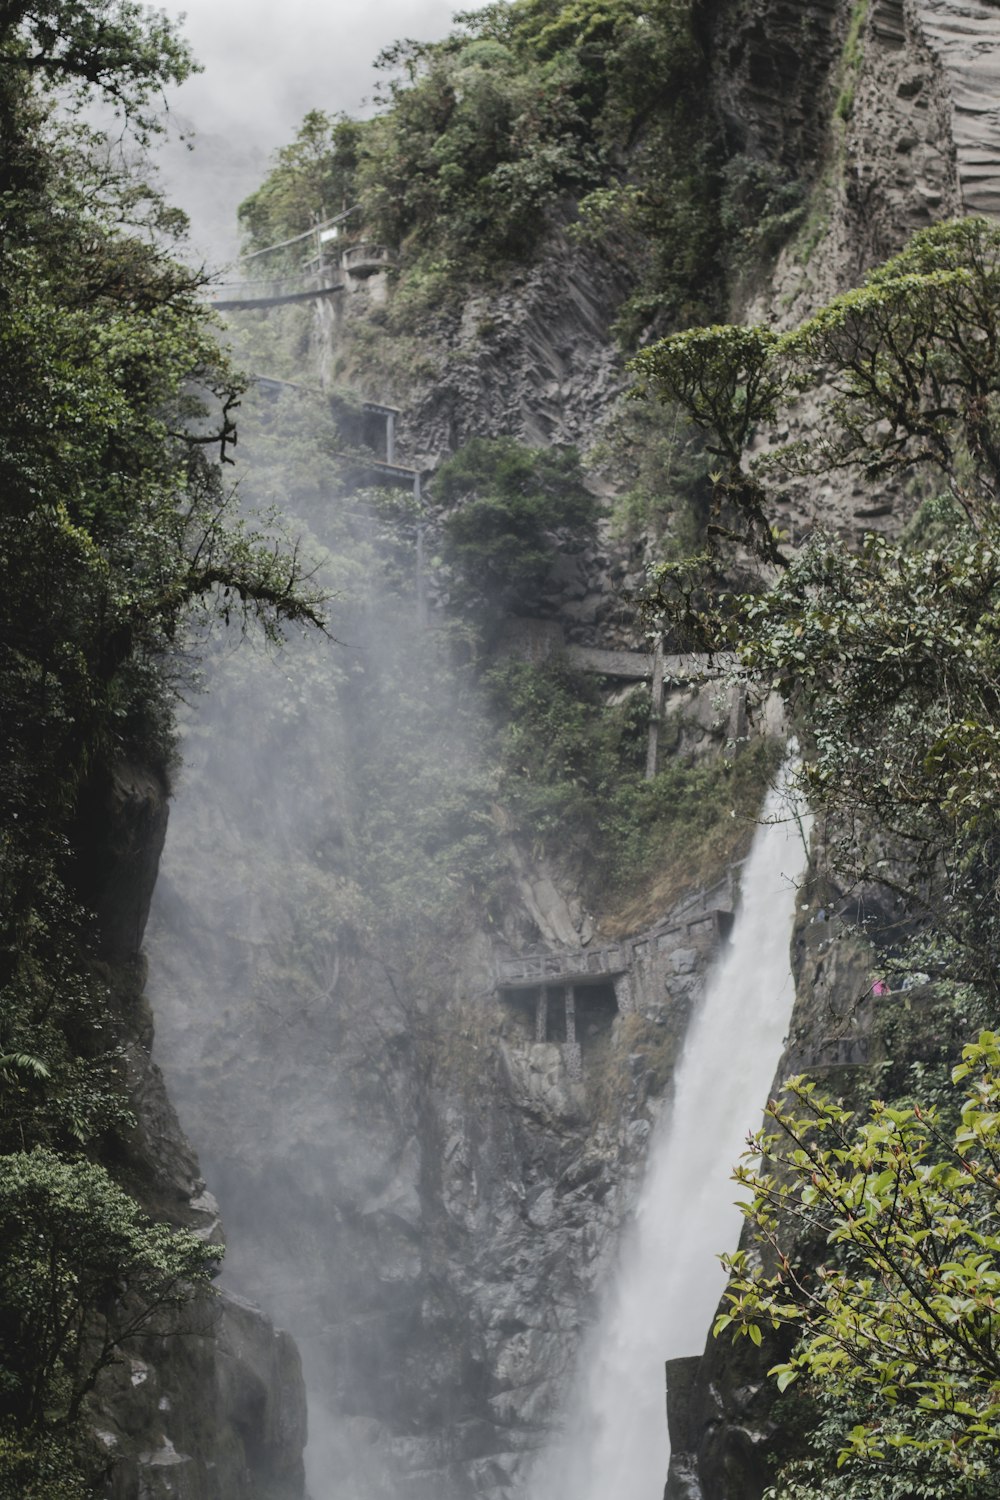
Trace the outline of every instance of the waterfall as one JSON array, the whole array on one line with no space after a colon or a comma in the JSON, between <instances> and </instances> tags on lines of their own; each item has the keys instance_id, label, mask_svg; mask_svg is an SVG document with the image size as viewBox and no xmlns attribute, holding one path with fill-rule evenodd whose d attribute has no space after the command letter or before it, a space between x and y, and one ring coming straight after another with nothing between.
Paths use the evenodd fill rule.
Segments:
<instances>
[{"instance_id":1,"label":"waterfall","mask_svg":"<svg viewBox=\"0 0 1000 1500\"><path fill-rule=\"evenodd\" d=\"M787 766L767 801L741 881L742 897L728 948L710 978L702 1005L692 1022L676 1072L673 1102L656 1127L634 1222L596 1324L584 1345L581 1369L561 1439L538 1463L529 1490L530 1500L660 1500L669 1457L664 1404L664 1360L702 1351L725 1280L717 1255L736 1246L742 1222L730 1176L750 1130L758 1128L794 1000L789 951L798 877L806 861L803 821L792 804Z\"/></svg>"}]
</instances>

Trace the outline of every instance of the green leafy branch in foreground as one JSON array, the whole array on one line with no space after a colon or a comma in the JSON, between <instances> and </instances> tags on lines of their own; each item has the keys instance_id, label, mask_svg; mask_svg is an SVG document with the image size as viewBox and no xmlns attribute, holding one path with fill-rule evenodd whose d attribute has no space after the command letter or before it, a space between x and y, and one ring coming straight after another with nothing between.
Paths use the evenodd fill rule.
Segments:
<instances>
[{"instance_id":1,"label":"green leafy branch in foreground","mask_svg":"<svg viewBox=\"0 0 1000 1500\"><path fill-rule=\"evenodd\" d=\"M870 1117L863 1122L804 1078L793 1078L767 1109L767 1126L753 1138L734 1178L754 1195L743 1211L763 1252L743 1250L722 1258L731 1278L714 1334L730 1328L760 1345L764 1330L791 1327L801 1336L790 1358L770 1371L782 1391L803 1374L820 1381L825 1392L857 1404L864 1387L875 1391L886 1418L856 1425L843 1436L841 1458L883 1459L887 1449L908 1447L948 1457L959 1473L969 1463L969 1451L1000 1442L1000 1226L1000 1035L986 1031L964 1050L952 1080L966 1087L957 1125L946 1131L939 1110L872 1103ZM896 1406L927 1413L928 1425L899 1424L891 1419Z\"/></svg>"},{"instance_id":2,"label":"green leafy branch in foreground","mask_svg":"<svg viewBox=\"0 0 1000 1500\"><path fill-rule=\"evenodd\" d=\"M151 1222L131 1197L114 1183L102 1166L79 1159L67 1160L44 1148L0 1156L0 1219L3 1254L0 1258L0 1434L41 1435L72 1432L83 1402L103 1370L116 1361L123 1346L154 1329L161 1314L177 1314L207 1283L221 1252L192 1234ZM0 1462L0 1481L10 1478Z\"/></svg>"}]
</instances>

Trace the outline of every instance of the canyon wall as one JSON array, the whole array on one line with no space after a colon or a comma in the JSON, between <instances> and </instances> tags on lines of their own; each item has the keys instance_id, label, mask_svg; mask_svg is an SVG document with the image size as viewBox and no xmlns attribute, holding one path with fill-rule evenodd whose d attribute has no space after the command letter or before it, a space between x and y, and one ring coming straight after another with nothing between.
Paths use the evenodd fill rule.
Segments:
<instances>
[{"instance_id":1,"label":"canyon wall","mask_svg":"<svg viewBox=\"0 0 1000 1500\"><path fill-rule=\"evenodd\" d=\"M672 1066L739 887L721 867L718 887L681 899L677 889L627 930L593 909L574 872L543 859L484 794L480 811L504 869L504 898L483 900L457 866L453 914L433 932L394 906L391 872L365 873L374 804L398 794L383 743L425 737L456 784L480 773L480 755L450 674L454 647L445 637L447 575L430 567L430 631L417 630L411 595L345 603L318 677L294 659L212 663L213 702L192 716L150 944L159 1057L231 1234L226 1280L295 1334L311 1385L311 1499L501 1500L519 1493L558 1416L580 1343L635 1199L651 1128L669 1094ZM876 0L868 10L839 0L705 0L702 20L727 147L799 183L806 212L782 247L734 277L734 311L787 326L899 246L913 229L951 213L994 210L1000 164L994 81L1000 9L968 0ZM611 330L630 272L554 231L534 266L426 321L405 349L380 333L390 279L374 275L316 318L310 375L338 382L362 399L399 405L400 460L427 471L474 434L589 445L627 380ZM780 1448L759 1355L725 1346L674 1372L672 1497L757 1500ZM653 537L616 537L606 526L585 546L564 545L523 635L594 649L643 650L643 631L620 597L657 550ZM786 1062L842 1070L881 1056L867 1020L853 1009L868 955L816 925L817 899L801 915L794 948L802 989ZM142 1147L180 1216L208 1202L147 1065L148 1031L135 1044L151 1139ZM821 516L848 536L899 525L903 502L875 511L863 491L831 484L788 494L787 529L802 535ZM709 755L731 737L733 704L679 693L677 745ZM267 1394L259 1349L238 1398L258 1432L297 1429L294 1401ZM586 977L587 955L632 938L628 961ZM429 868L453 829L436 828L410 851ZM336 529L316 504L308 522L321 545L336 548ZM140 1372L134 1389L171 1395L165 1379ZM378 524L365 514L350 523L378 549ZM186 1453L179 1418L162 1451ZM284 1364L270 1372L287 1393L298 1379ZM574 983L574 1031L566 1023L566 983Z\"/></svg>"}]
</instances>

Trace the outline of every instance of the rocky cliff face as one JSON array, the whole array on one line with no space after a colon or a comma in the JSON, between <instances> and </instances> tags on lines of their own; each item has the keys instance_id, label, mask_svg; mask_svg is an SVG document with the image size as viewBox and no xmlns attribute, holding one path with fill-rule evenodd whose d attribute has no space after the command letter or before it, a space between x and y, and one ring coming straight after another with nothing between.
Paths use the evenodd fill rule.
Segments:
<instances>
[{"instance_id":1,"label":"rocky cliff face","mask_svg":"<svg viewBox=\"0 0 1000 1500\"><path fill-rule=\"evenodd\" d=\"M246 866L240 806L254 807L261 849L284 840L309 858L317 840L345 851L358 837L358 808L380 795L356 713L311 707L276 769L259 744L246 765L236 746L252 737L253 699L239 692L209 739L191 746L189 786L178 801L153 923L152 988L162 1057L183 1119L203 1148L206 1174L222 1203L231 1238L225 1276L294 1333L304 1358L311 1398L311 1494L449 1500L519 1494L534 1456L556 1419L581 1338L636 1193L652 1123L664 1101L683 1032L734 901L730 882L672 911L632 941L601 942L592 920L559 872L511 847L509 895L492 928L479 914L439 926L437 939L401 937L387 909L374 928L337 926L327 907L325 947L302 935L303 891L275 889ZM298 810L288 802L289 785L313 782ZM567 1020L567 983L573 982L574 1015Z\"/></svg>"},{"instance_id":2,"label":"rocky cliff face","mask_svg":"<svg viewBox=\"0 0 1000 1500\"><path fill-rule=\"evenodd\" d=\"M633 282L628 264L611 264L592 249L572 242L556 230L532 264L518 269L501 284L462 299L449 298L443 306L414 320L414 331L383 335L387 272L351 284L346 295L321 319L317 349L320 367L334 382L347 384L359 395L402 405L399 435L406 461L431 468L474 436L515 435L530 444L590 444L624 383L623 361L611 333L615 312Z\"/></svg>"},{"instance_id":3,"label":"rocky cliff face","mask_svg":"<svg viewBox=\"0 0 1000 1500\"><path fill-rule=\"evenodd\" d=\"M995 213L1000 205L1000 126L996 96L999 20L996 6L983 0L873 0L870 5L824 0L798 5L709 0L706 10L714 41L719 106L735 145L782 167L810 189L809 211L804 229L783 252L751 311L782 323L806 314L817 303L855 283L867 268L894 252L912 231L956 214Z\"/></svg>"},{"instance_id":4,"label":"rocky cliff face","mask_svg":"<svg viewBox=\"0 0 1000 1500\"><path fill-rule=\"evenodd\" d=\"M89 1415L97 1450L109 1468L105 1492L111 1500L228 1500L237 1493L258 1500L298 1500L303 1490L302 1451L305 1441L305 1404L299 1356L287 1335L277 1332L257 1309L225 1293L201 1299L141 1343L98 1384ZM77 845L98 919L98 938L116 1006L135 1125L118 1166L135 1195L153 1217L190 1229L217 1245L223 1242L218 1205L205 1186L194 1152L181 1132L160 1073L151 1060L152 1020L143 991L145 964L139 955L167 825L167 795L161 780L139 766L122 765L86 801Z\"/></svg>"},{"instance_id":5,"label":"rocky cliff face","mask_svg":"<svg viewBox=\"0 0 1000 1500\"><path fill-rule=\"evenodd\" d=\"M750 300L750 315L786 325L809 313L819 302L851 286L869 266L897 248L912 231L941 218L968 213L996 214L1000 169L996 76L1000 61L1000 8L973 0L875 0L868 8L853 6L859 45L850 64L843 45L852 21L852 6L813 3L783 10L781 6L710 5L723 66L718 82L720 103L730 121L741 121L751 148L794 166L813 186L812 243L799 239L781 252L771 278ZM876 892L854 892L848 904L826 883L821 848L811 876L812 899L802 910L793 947L798 993L788 1044L775 1080L806 1070L846 1099L870 1097L868 1065L882 1065L880 1089L903 1088L907 1064L959 1051L962 1023L938 1013L932 992L918 989L887 997L875 1010L870 998L871 948L857 935L859 924L891 929L895 915ZM665 1500L758 1500L796 1436L785 1431L765 1371L788 1352L777 1344L762 1351L709 1339L703 1358L675 1362L668 1372L672 1456ZM804 489L789 502L789 529L805 531L819 518L854 538L867 530L897 531L906 510L896 495L875 506L860 487ZM807 33L812 41L803 53L795 41Z\"/></svg>"},{"instance_id":6,"label":"rocky cliff face","mask_svg":"<svg viewBox=\"0 0 1000 1500\"><path fill-rule=\"evenodd\" d=\"M184 1122L197 1140L232 1234L226 1277L296 1333L312 1388L312 1499L501 1500L518 1492L551 1426L643 1168L646 1146L713 943L688 929L699 914L717 937L732 894L695 913L664 910L619 966L578 989L571 1035L564 989L602 943L575 889L512 838L505 908L457 915L430 941L385 909L374 925L353 907L362 826L353 810L373 795L362 703L380 671L380 649L347 634L346 689L264 666L220 693L225 711L189 734L188 769L159 893L152 948L159 1041ZM769 268L749 267L739 295L753 315L788 323L851 282L916 228L948 213L994 208L1000 179L1000 133L993 87L1000 9L970 0L872 0L705 0L716 100L732 148L801 182L809 207L797 234ZM380 273L358 288L316 333L322 364L364 398L399 403L401 458L428 467L473 434L514 434L532 443L588 442L623 384L609 326L630 274L557 236L520 280L442 311L411 337L379 342L388 289ZM779 1446L760 1358L719 1348L674 1374L672 1499L757 1500ZM795 943L802 990L787 1065L848 1069L875 1057L883 1042L854 1002L868 958L815 916L804 912ZM641 555L606 538L586 556L562 556L526 632L528 646L635 647L638 638L609 595L636 572ZM267 1483L295 1485L280 1437L298 1418L265 1390L285 1346L257 1342L233 1379L225 1349L246 1348L250 1314L237 1302L213 1372L198 1378L221 1402L236 1464L256 1462ZM209 1207L144 1054L149 1035L136 1040L136 1078L161 1194L183 1216ZM167 1484L198 1462L191 1423L177 1415L132 1461ZM832 491L792 497L788 529L807 529L821 510L853 535L872 522L864 494ZM175 1390L153 1361L133 1374L136 1399L173 1413ZM278 696L285 726L261 744L259 704ZM696 733L717 745L728 723L701 703ZM420 659L399 619L393 648L404 663ZM401 715L382 720L387 739L411 731ZM426 692L445 720L455 709L429 682ZM322 901L306 865L326 882Z\"/></svg>"}]
</instances>

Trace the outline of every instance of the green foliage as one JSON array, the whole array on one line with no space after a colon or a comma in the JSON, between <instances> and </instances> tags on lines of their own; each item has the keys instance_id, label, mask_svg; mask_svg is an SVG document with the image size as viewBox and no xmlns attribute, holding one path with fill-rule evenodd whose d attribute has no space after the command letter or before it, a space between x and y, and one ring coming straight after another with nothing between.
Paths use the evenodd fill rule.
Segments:
<instances>
[{"instance_id":1,"label":"green foliage","mask_svg":"<svg viewBox=\"0 0 1000 1500\"><path fill-rule=\"evenodd\" d=\"M729 651L740 680L783 695L803 736L803 779L810 804L827 814L833 867L849 882L887 886L921 930L894 961L948 981L964 1013L993 1014L997 998L998 760L997 633L1000 529L1000 233L984 220L972 219L923 231L896 257L797 329L777 339L770 330L714 329L669 340L644 355L642 370L653 390L688 409L726 469L714 478L729 511L730 525L709 530L704 557L661 569L658 608L704 649ZM749 1215L760 1245L733 1258L730 1321L759 1343L762 1328L787 1324L804 1332L794 1356L773 1372L783 1386L805 1371L835 1400L838 1437L845 1478L826 1485L828 1455L802 1461L779 1495L959 1493L996 1485L998 1240L995 1230L997 1045L985 1032L954 1076L975 1078L954 1130L940 1107L875 1103L865 1123L800 1079L771 1108L762 1169L739 1169L756 1196ZM771 527L783 483L853 469L871 486L911 486L928 498L902 540L870 535L856 552L821 531L794 554L779 547ZM811 401L808 439L789 443L774 439L804 397ZM921 1488L911 1488L915 1453L931 1454ZM747 459L749 442L771 435L764 457Z\"/></svg>"},{"instance_id":2,"label":"green foliage","mask_svg":"<svg viewBox=\"0 0 1000 1500\"><path fill-rule=\"evenodd\" d=\"M513 610L533 599L555 557L555 531L571 530L577 542L594 530L598 504L584 488L579 456L575 448L529 449L509 438L491 439L475 438L445 462L437 472L433 491L438 501L449 509L442 522L445 555L460 577L464 599L473 598L494 608Z\"/></svg>"},{"instance_id":3,"label":"green foliage","mask_svg":"<svg viewBox=\"0 0 1000 1500\"><path fill-rule=\"evenodd\" d=\"M639 378L634 393L641 398L653 392L663 404L679 408L705 436L705 450L722 465L709 473L713 488L714 534L762 554L768 562L782 561L765 508L765 493L756 476L743 465L744 449L761 422L773 421L790 382L773 360L779 337L767 328L718 325L685 331L643 350L630 365Z\"/></svg>"},{"instance_id":4,"label":"green foliage","mask_svg":"<svg viewBox=\"0 0 1000 1500\"><path fill-rule=\"evenodd\" d=\"M667 555L686 556L698 550L709 515L711 487L705 475L703 449L697 435L677 408L664 424L662 414L641 403L623 401L614 409L600 441L588 451L588 470L613 477L617 491L612 511L614 533L638 541L651 532Z\"/></svg>"},{"instance_id":5,"label":"green foliage","mask_svg":"<svg viewBox=\"0 0 1000 1500\"><path fill-rule=\"evenodd\" d=\"M656 876L683 874L680 885L711 879L733 854L732 837L744 834L759 810L761 789L774 765L772 748L761 743L729 765L717 757L698 765L670 757L652 781L644 779L649 707L645 693L631 693L622 704L608 705L600 680L557 659L543 665L512 659L488 672L486 683L500 727L497 739L500 792L520 828L540 851L578 864L590 899L606 908L638 897L645 883Z\"/></svg>"},{"instance_id":6,"label":"green foliage","mask_svg":"<svg viewBox=\"0 0 1000 1500\"><path fill-rule=\"evenodd\" d=\"M622 38L598 131L606 158L617 167L624 148L627 170L606 171L604 181L580 203L580 235L598 243L610 258L619 260L636 284L619 313L616 330L623 347L634 347L650 328L687 326L706 320L720 303L725 250L719 219L721 147L711 110L707 62L699 41L694 7L663 4L646 11Z\"/></svg>"},{"instance_id":7,"label":"green foliage","mask_svg":"<svg viewBox=\"0 0 1000 1500\"><path fill-rule=\"evenodd\" d=\"M122 972L102 961L93 913L104 845L107 792L115 765L131 756L163 779L171 755L172 653L193 620L258 621L275 637L283 622L316 622L318 605L296 555L269 525L256 529L239 519L220 464L230 456L241 383L220 351L216 327L199 298L199 281L173 254L184 224L99 132L85 125L85 106L97 96L112 102L140 143L158 126L153 109L164 86L185 78L192 63L171 22L128 0L45 0L0 12L0 746L0 1494L66 1500L89 1492L77 1455L80 1404L123 1344L190 1299L217 1255L193 1237L150 1222L96 1160L114 1160L130 1124L122 1046Z\"/></svg>"},{"instance_id":8,"label":"green foliage","mask_svg":"<svg viewBox=\"0 0 1000 1500\"><path fill-rule=\"evenodd\" d=\"M86 1473L79 1454L72 1443L56 1435L37 1436L20 1433L5 1434L0 1430L0 1500L92 1500L94 1488Z\"/></svg>"},{"instance_id":9,"label":"green foliage","mask_svg":"<svg viewBox=\"0 0 1000 1500\"><path fill-rule=\"evenodd\" d=\"M719 222L726 241L730 266L737 272L759 270L782 246L802 222L807 212L803 184L773 162L739 153L724 164L720 173L722 183L719 210Z\"/></svg>"},{"instance_id":10,"label":"green foliage","mask_svg":"<svg viewBox=\"0 0 1000 1500\"><path fill-rule=\"evenodd\" d=\"M587 0L562 5L543 0L518 0L458 16L459 28L439 44L404 42L386 50L378 62L387 76L376 117L359 124L310 112L295 143L280 154L266 183L242 206L241 217L256 249L308 227L312 216L359 204L351 231L401 250L400 290L413 279L425 284L432 264L446 285L495 274L496 264L530 257L547 229L572 217L571 201L581 201L580 231L622 262L639 289L623 311L622 332L629 339L657 315L688 323L719 293L715 130L707 106L706 69L688 3ZM393 309L397 320L418 315L430 304L412 288Z\"/></svg>"},{"instance_id":11,"label":"green foliage","mask_svg":"<svg viewBox=\"0 0 1000 1500\"><path fill-rule=\"evenodd\" d=\"M854 5L841 59L841 85L835 105L835 115L840 122L846 123L851 119L853 112L856 80L863 58L862 34L868 17L868 0L857 0Z\"/></svg>"},{"instance_id":12,"label":"green foliage","mask_svg":"<svg viewBox=\"0 0 1000 1500\"><path fill-rule=\"evenodd\" d=\"M342 115L330 116L317 109L307 112L293 142L276 153L274 164L264 184L240 205L239 218L252 243L263 247L308 231L314 224L347 212L354 205L355 177L365 126ZM271 274L282 266L282 260L269 258L256 264L264 269L254 274ZM296 263L296 246L284 259Z\"/></svg>"},{"instance_id":13,"label":"green foliage","mask_svg":"<svg viewBox=\"0 0 1000 1500\"><path fill-rule=\"evenodd\" d=\"M97 1146L133 1122L124 1093L124 1065L110 1008L108 984L90 950L86 915L53 869L31 889L21 921L8 915L6 933L16 933L16 954L5 955L4 981L0 989L0 1043L6 1051L0 1062L0 1150L9 1151L37 1144L68 1150Z\"/></svg>"},{"instance_id":14,"label":"green foliage","mask_svg":"<svg viewBox=\"0 0 1000 1500\"><path fill-rule=\"evenodd\" d=\"M619 708L606 708L598 680L559 660L538 666L526 661L510 660L487 674L487 686L500 722L501 789L520 823L540 850L558 847L565 855L602 847L601 825L624 780L640 774L644 761L648 702L634 694Z\"/></svg>"},{"instance_id":15,"label":"green foliage","mask_svg":"<svg viewBox=\"0 0 1000 1500\"><path fill-rule=\"evenodd\" d=\"M859 290L839 298L799 329L777 340L769 330L713 330L668 340L643 357L642 368L662 394L687 406L728 468L715 482L738 517L745 566L749 549L778 573L758 577L746 593L709 594L714 560L661 572L661 602L702 646L734 651L746 676L784 693L805 733L804 777L812 804L836 813L847 830L836 852L845 875L878 880L905 851L912 863L903 879L910 900L951 938L951 972L993 990L997 936L987 892L995 888L996 739L1000 731L995 630L1000 472L996 433L1000 374L1000 235L980 219L926 230ZM772 534L773 486L790 478L851 466L875 484L915 474L928 490L946 495L926 508L922 531L901 544L872 536L856 554L820 533L793 558L786 557ZM746 467L739 449L756 432L785 420L800 391L812 388L819 368L825 372L819 410L807 442L784 444ZM890 843L879 852L854 829L859 817ZM729 544L726 566L733 567L733 526L709 539Z\"/></svg>"},{"instance_id":16,"label":"green foliage","mask_svg":"<svg viewBox=\"0 0 1000 1500\"><path fill-rule=\"evenodd\" d=\"M213 449L225 454L234 437L231 414L240 387L220 354L214 328L197 300L195 279L156 243L165 222L156 197L95 162L96 139L42 118L15 75L7 75L6 124L36 150L30 177L9 193L0 271L4 310L0 319L0 570L0 697L5 704L0 730L0 1051L34 1057L48 1071L15 1070L0 1098L0 1141L65 1146L93 1141L126 1121L115 1038L107 1019L107 995L88 948L79 821L118 758L136 754L162 772L171 753L167 655L191 617L257 619L276 632L280 621L317 618L296 554L236 518Z\"/></svg>"},{"instance_id":17,"label":"green foliage","mask_svg":"<svg viewBox=\"0 0 1000 1500\"><path fill-rule=\"evenodd\" d=\"M195 67L190 51L171 20L131 0L40 0L36 3L9 5L0 18L0 56L7 74L7 92L21 93L25 80L34 90L57 93L63 103L83 107L96 93L111 101L140 136L162 128L157 111L165 85L183 82Z\"/></svg>"},{"instance_id":18,"label":"green foliage","mask_svg":"<svg viewBox=\"0 0 1000 1500\"><path fill-rule=\"evenodd\" d=\"M32 1152L0 1156L0 1222L4 1252L0 1269L0 1424L27 1433L73 1426L84 1398L124 1344L150 1328L159 1314L190 1302L196 1286L204 1286L220 1252L194 1235L150 1222L130 1197L116 1186L102 1167L82 1160L67 1160L38 1147Z\"/></svg>"},{"instance_id":19,"label":"green foliage","mask_svg":"<svg viewBox=\"0 0 1000 1500\"><path fill-rule=\"evenodd\" d=\"M887 1407L903 1406L928 1415L927 1422L859 1422L841 1438L841 1458L884 1459L888 1450L906 1448L945 1457L961 1476L971 1449L991 1453L999 1418L1000 1314L998 1310L1000 1237L995 1222L996 1189L1000 1167L1000 1045L995 1034L986 1032L966 1048L952 1080L965 1086L959 1121L953 1130L942 1130L937 1110L874 1103L865 1122L803 1079L793 1079L767 1110L768 1125L755 1139L735 1178L753 1194L745 1211L766 1257L740 1252L724 1259L732 1276L716 1334L730 1327L759 1343L762 1327L790 1325L801 1334L791 1359L771 1370L781 1390L805 1372L835 1396L858 1400L869 1387ZM818 1266L802 1257L802 1229L820 1248ZM789 1246L789 1227L797 1224L797 1243Z\"/></svg>"},{"instance_id":20,"label":"green foliage","mask_svg":"<svg viewBox=\"0 0 1000 1500\"><path fill-rule=\"evenodd\" d=\"M783 1430L791 1420L803 1431L802 1456L784 1465L776 1484L765 1492L764 1500L996 1500L1000 1492L1000 1478L989 1451L966 1451L961 1466L955 1465L946 1445L943 1451L908 1445L894 1446L891 1465L880 1459L853 1455L850 1465L837 1465L843 1432L866 1423L877 1422L882 1432L897 1437L918 1437L929 1433L934 1439L947 1438L948 1423L925 1412L899 1406L888 1411L875 1400L859 1401L855 1392L849 1405L822 1386L812 1386L807 1392L797 1383L781 1401Z\"/></svg>"}]
</instances>

